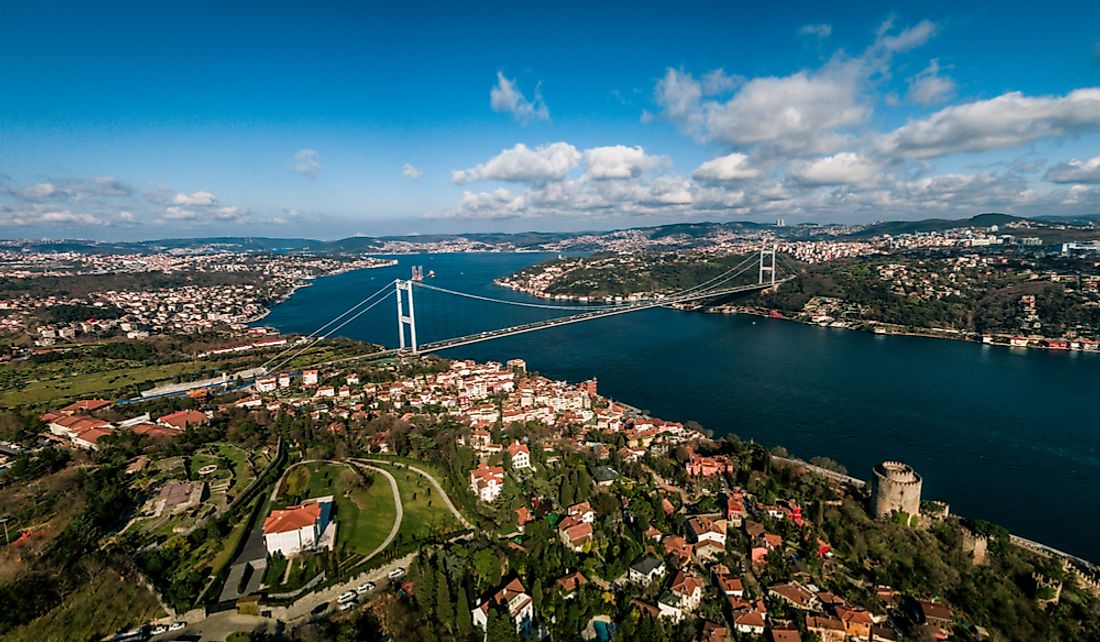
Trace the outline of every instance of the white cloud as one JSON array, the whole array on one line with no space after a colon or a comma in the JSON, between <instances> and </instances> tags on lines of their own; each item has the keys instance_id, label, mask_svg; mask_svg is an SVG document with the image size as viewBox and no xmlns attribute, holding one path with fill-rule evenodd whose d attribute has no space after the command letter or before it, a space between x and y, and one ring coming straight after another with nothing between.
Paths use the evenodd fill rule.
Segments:
<instances>
[{"instance_id":1,"label":"white cloud","mask_svg":"<svg viewBox=\"0 0 1100 642\"><path fill-rule=\"evenodd\" d=\"M693 178L700 181L709 182L719 182L742 181L759 177L762 172L750 164L748 156L741 153L735 152L730 154L704 162L693 172Z\"/></svg>"},{"instance_id":2,"label":"white cloud","mask_svg":"<svg viewBox=\"0 0 1100 642\"><path fill-rule=\"evenodd\" d=\"M517 121L524 124L533 120L550 120L549 110L542 97L540 88L536 87L534 100L528 100L520 90L515 80L508 79L502 71L497 71L497 83L490 91L490 104L493 111L510 114Z\"/></svg>"},{"instance_id":3,"label":"white cloud","mask_svg":"<svg viewBox=\"0 0 1100 642\"><path fill-rule=\"evenodd\" d=\"M491 192L483 192L479 193L464 191L460 205L460 210L463 218L487 218L496 219L517 217L524 206L524 198L513 195L508 189L499 188Z\"/></svg>"},{"instance_id":4,"label":"white cloud","mask_svg":"<svg viewBox=\"0 0 1100 642\"><path fill-rule=\"evenodd\" d=\"M832 32L832 24L823 23L821 24L807 24L802 26L798 31L799 35L807 36L811 36L822 39L828 38Z\"/></svg>"},{"instance_id":5,"label":"white cloud","mask_svg":"<svg viewBox=\"0 0 1100 642\"><path fill-rule=\"evenodd\" d=\"M41 182L24 187L22 191L22 195L29 200L36 200L45 199L55 195L58 191L57 187L52 182Z\"/></svg>"},{"instance_id":6,"label":"white cloud","mask_svg":"<svg viewBox=\"0 0 1100 642\"><path fill-rule=\"evenodd\" d=\"M930 21L924 20L913 26L897 34L891 34L894 24L893 20L887 20L880 25L875 43L871 49L895 53L912 50L926 43L934 34L936 30L936 25Z\"/></svg>"},{"instance_id":7,"label":"white cloud","mask_svg":"<svg viewBox=\"0 0 1100 642\"><path fill-rule=\"evenodd\" d=\"M1074 159L1051 167L1045 175L1046 180L1056 183L1100 183L1100 156L1087 160Z\"/></svg>"},{"instance_id":8,"label":"white cloud","mask_svg":"<svg viewBox=\"0 0 1100 642\"><path fill-rule=\"evenodd\" d=\"M831 64L817 71L801 71L785 77L762 77L748 80L727 100L706 97L703 85L690 74L669 68L657 87L656 98L664 114L688 133L705 142L717 141L737 147L767 144L783 148L820 148L838 145L832 135L837 129L862 123L870 111L862 97L860 66L852 62Z\"/></svg>"},{"instance_id":9,"label":"white cloud","mask_svg":"<svg viewBox=\"0 0 1100 642\"><path fill-rule=\"evenodd\" d=\"M37 219L31 222L37 223L56 224L72 223L88 225L102 225L106 222L99 217L86 213L75 213L68 210L61 211L50 211L44 212L38 215Z\"/></svg>"},{"instance_id":10,"label":"white cloud","mask_svg":"<svg viewBox=\"0 0 1100 642\"><path fill-rule=\"evenodd\" d=\"M1100 88L1083 88L1062 96L1028 97L1019 92L1007 93L992 99L949 106L923 119L915 120L880 138L879 145L885 153L914 158L932 158L958 152L971 152L1013 147L1041 139L1060 138L1100 128Z\"/></svg>"},{"instance_id":11,"label":"white cloud","mask_svg":"<svg viewBox=\"0 0 1100 642\"><path fill-rule=\"evenodd\" d=\"M464 183L480 180L497 180L513 182L536 183L563 179L568 171L576 167L581 159L581 155L574 146L563 142L557 142L532 149L520 143L482 164L469 169L454 171L453 176L454 183Z\"/></svg>"},{"instance_id":12,"label":"white cloud","mask_svg":"<svg viewBox=\"0 0 1100 642\"><path fill-rule=\"evenodd\" d=\"M191 194L182 193L177 193L172 199L172 203L177 206L200 207L206 207L216 205L217 199L212 193L203 191L198 191Z\"/></svg>"},{"instance_id":13,"label":"white cloud","mask_svg":"<svg viewBox=\"0 0 1100 642\"><path fill-rule=\"evenodd\" d=\"M406 162L402 169L403 176L409 179L414 180L419 179L422 175L422 171L414 166Z\"/></svg>"},{"instance_id":14,"label":"white cloud","mask_svg":"<svg viewBox=\"0 0 1100 642\"><path fill-rule=\"evenodd\" d=\"M878 174L878 167L874 162L858 153L843 152L811 161L795 161L786 174L799 183L812 186L825 185L859 184L868 182Z\"/></svg>"},{"instance_id":15,"label":"white cloud","mask_svg":"<svg viewBox=\"0 0 1100 642\"><path fill-rule=\"evenodd\" d=\"M951 78L940 75L940 67L937 59L933 59L926 68L916 75L909 79L907 98L911 101L923 105L931 105L947 101L954 96L956 88L955 82Z\"/></svg>"},{"instance_id":16,"label":"white cloud","mask_svg":"<svg viewBox=\"0 0 1100 642\"><path fill-rule=\"evenodd\" d=\"M586 166L585 175L594 179L622 179L636 177L643 171L657 167L660 161L655 157L647 156L642 147L629 147L621 145L589 148L583 152L583 158Z\"/></svg>"},{"instance_id":17,"label":"white cloud","mask_svg":"<svg viewBox=\"0 0 1100 642\"><path fill-rule=\"evenodd\" d=\"M315 177L323 170L323 166L320 161L321 157L320 153L313 149L305 148L296 152L293 157L293 168L296 173L309 177Z\"/></svg>"},{"instance_id":18,"label":"white cloud","mask_svg":"<svg viewBox=\"0 0 1100 642\"><path fill-rule=\"evenodd\" d=\"M848 131L867 122L872 110L869 94L878 80L889 77L889 64L896 54L910 50L926 42L935 33L935 25L927 20L898 33L890 20L880 27L873 43L857 58L838 53L820 68L801 70L785 76L770 76L720 83L708 80L717 72L711 72L700 80L686 71L669 68L655 86L655 100L663 115L699 141L724 143L735 148L761 147L768 154L820 154L840 151L852 142ZM807 34L822 30L823 25L807 25ZM734 78L717 69L721 78Z\"/></svg>"}]
</instances>

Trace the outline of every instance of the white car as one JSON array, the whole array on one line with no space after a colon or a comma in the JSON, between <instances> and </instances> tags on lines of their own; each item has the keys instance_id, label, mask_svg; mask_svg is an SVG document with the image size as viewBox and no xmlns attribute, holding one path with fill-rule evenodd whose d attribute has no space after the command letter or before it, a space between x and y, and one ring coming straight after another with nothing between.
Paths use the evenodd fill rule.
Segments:
<instances>
[{"instance_id":1,"label":"white car","mask_svg":"<svg viewBox=\"0 0 1100 642\"><path fill-rule=\"evenodd\" d=\"M154 636L162 634L168 632L168 627L164 625L157 625L150 630L150 635Z\"/></svg>"},{"instance_id":2,"label":"white car","mask_svg":"<svg viewBox=\"0 0 1100 642\"><path fill-rule=\"evenodd\" d=\"M338 608L339 611L343 612L351 609L355 607L356 603L353 601L349 601L341 604Z\"/></svg>"},{"instance_id":3,"label":"white car","mask_svg":"<svg viewBox=\"0 0 1100 642\"><path fill-rule=\"evenodd\" d=\"M168 628L169 631L172 632L178 631L183 629L187 626L187 622L179 621L171 624Z\"/></svg>"},{"instance_id":4,"label":"white car","mask_svg":"<svg viewBox=\"0 0 1100 642\"><path fill-rule=\"evenodd\" d=\"M357 596L357 592L353 590L349 590L341 594L337 599L338 602L342 604L343 603L353 601Z\"/></svg>"},{"instance_id":5,"label":"white car","mask_svg":"<svg viewBox=\"0 0 1100 642\"><path fill-rule=\"evenodd\" d=\"M404 576L406 572L404 568L399 567L390 571L388 575L389 579L394 580L400 579Z\"/></svg>"},{"instance_id":6,"label":"white car","mask_svg":"<svg viewBox=\"0 0 1100 642\"><path fill-rule=\"evenodd\" d=\"M367 582L360 585L356 588L356 592L361 595L375 590L376 586L373 582Z\"/></svg>"}]
</instances>

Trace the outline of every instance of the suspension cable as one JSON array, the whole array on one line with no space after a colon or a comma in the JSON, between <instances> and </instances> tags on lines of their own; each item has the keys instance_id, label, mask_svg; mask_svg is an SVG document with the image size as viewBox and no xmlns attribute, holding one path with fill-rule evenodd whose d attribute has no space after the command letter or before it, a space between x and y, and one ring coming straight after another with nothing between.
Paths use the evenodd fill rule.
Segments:
<instances>
[{"instance_id":1,"label":"suspension cable","mask_svg":"<svg viewBox=\"0 0 1100 642\"><path fill-rule=\"evenodd\" d=\"M611 304L577 305L573 306L565 305L556 305L506 300L452 290L420 282L413 282L419 287L443 293L487 302L504 304L523 307L570 311L593 310L627 307L632 304Z\"/></svg>"},{"instance_id":2,"label":"suspension cable","mask_svg":"<svg viewBox=\"0 0 1100 642\"><path fill-rule=\"evenodd\" d=\"M267 365L277 357L270 360L262 366L267 371L277 370L322 340L327 338L364 314L379 304L387 300L393 292L391 288L393 281L351 308L353 310L386 291L385 296L375 301L338 325L330 329L323 334L315 337L304 346L285 359L279 362L275 367L268 369ZM323 327L327 327L348 313L344 313Z\"/></svg>"},{"instance_id":3,"label":"suspension cable","mask_svg":"<svg viewBox=\"0 0 1100 642\"><path fill-rule=\"evenodd\" d=\"M735 274L730 275L729 278L740 275L749 267L745 264L753 260L755 256L751 255L721 274L703 283L686 289L673 296L682 295L690 293L694 290L705 289L709 289L709 286L720 279L723 279L720 283L730 279L722 278L745 265L745 269L740 270Z\"/></svg>"}]
</instances>

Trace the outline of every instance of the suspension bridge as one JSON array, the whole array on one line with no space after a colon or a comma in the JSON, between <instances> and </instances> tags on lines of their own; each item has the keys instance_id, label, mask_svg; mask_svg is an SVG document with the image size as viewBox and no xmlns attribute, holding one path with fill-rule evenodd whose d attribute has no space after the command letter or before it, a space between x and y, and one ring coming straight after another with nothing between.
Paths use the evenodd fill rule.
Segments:
<instances>
[{"instance_id":1,"label":"suspension bridge","mask_svg":"<svg viewBox=\"0 0 1100 642\"><path fill-rule=\"evenodd\" d=\"M795 278L794 272L780 276L775 248L764 248L718 275L700 284L672 293L636 301L607 303L565 304L510 300L450 289L415 279L392 281L305 337L302 343L290 347L265 362L259 371L264 374L278 371L322 341L332 336L365 314L393 297L396 301L397 345L368 354L320 362L308 367L320 367L355 361L378 359L396 356L424 354L492 340L656 308L697 304L770 289ZM432 293L510 307L556 311L565 315L424 342L418 341L417 324L417 291L423 294ZM744 275L753 275L754 270L756 279L746 283L736 281Z\"/></svg>"}]
</instances>

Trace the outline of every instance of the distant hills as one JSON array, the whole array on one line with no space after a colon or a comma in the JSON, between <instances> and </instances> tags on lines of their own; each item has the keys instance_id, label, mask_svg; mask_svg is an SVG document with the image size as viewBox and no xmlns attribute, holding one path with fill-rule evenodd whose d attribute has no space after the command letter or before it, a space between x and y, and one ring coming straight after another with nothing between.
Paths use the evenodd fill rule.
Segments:
<instances>
[{"instance_id":1,"label":"distant hills","mask_svg":"<svg viewBox=\"0 0 1100 642\"><path fill-rule=\"evenodd\" d=\"M1021 217L1000 213L983 213L964 219L945 219L935 218L912 221L897 221L881 222L868 225L850 235L851 237L866 238L882 235L894 235L942 231L965 227L987 227L995 225L1000 226L1010 222L1028 220Z\"/></svg>"},{"instance_id":2,"label":"distant hills","mask_svg":"<svg viewBox=\"0 0 1100 642\"><path fill-rule=\"evenodd\" d=\"M132 242L118 242L75 240L53 240L27 241L21 245L35 250L89 253L153 253L177 250L214 249L237 252L277 252L348 253L380 252L387 242L427 244L462 240L494 246L506 246L516 249L535 249L547 244L585 236L607 234L624 231L637 232L652 240L658 241L678 236L701 240L718 232L757 230L771 225L750 221L679 223L604 231L438 234L369 237L356 236L330 241L298 238L248 237L229 237L174 238ZM869 238L875 236L942 231L964 227L986 227L1027 220L1052 225L1091 226L1100 224L1100 214L1072 216L1040 216L1027 218L1001 213L983 213L964 219L931 218L922 220L879 222L863 226L849 234L848 238ZM818 225L808 224L777 229L787 236L802 238ZM1092 237L1092 230L1078 230L1074 238L1084 233Z\"/></svg>"}]
</instances>

